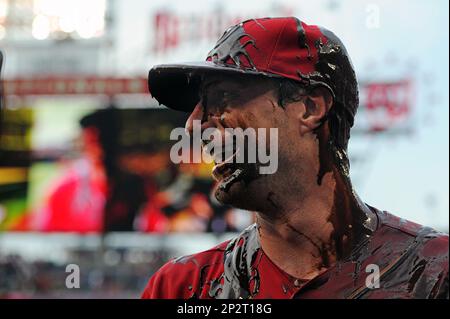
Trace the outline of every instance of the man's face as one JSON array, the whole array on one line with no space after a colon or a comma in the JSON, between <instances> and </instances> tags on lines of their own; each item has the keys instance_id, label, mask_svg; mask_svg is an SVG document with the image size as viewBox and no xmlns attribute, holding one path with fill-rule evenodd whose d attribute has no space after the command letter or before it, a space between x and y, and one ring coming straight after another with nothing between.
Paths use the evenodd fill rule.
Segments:
<instances>
[{"instance_id":1,"label":"man's face","mask_svg":"<svg viewBox=\"0 0 450 319\"><path fill-rule=\"evenodd\" d=\"M275 155L278 164L276 171L272 174L262 174L260 169L261 165L257 154L256 162L252 161L246 155L244 163L237 163L237 153L247 154L250 148L247 142L244 149L236 149L236 143L233 144L233 158L222 158L226 160L214 166L213 175L217 182L215 190L215 196L220 202L244 209L253 210L266 210L268 205L274 205L270 197L279 192L291 191L294 186L289 179L293 169L298 171L301 166L303 156L296 151L302 148L298 130L298 124L295 118L295 109L288 106L285 108L279 107L276 87L274 81L266 78L254 77L232 77L223 75L205 78L201 95L201 99L193 111L186 124L187 131L193 131L193 120L200 120L202 131L211 128L217 129L221 134L223 149L231 146L225 140L225 128L233 129L240 128L255 133L256 151L258 155L258 148L264 148L265 154ZM270 139L277 144L277 148L273 149ZM277 129L277 136L272 134L271 129ZM261 130L265 131L265 137L260 134Z\"/></svg>"}]
</instances>

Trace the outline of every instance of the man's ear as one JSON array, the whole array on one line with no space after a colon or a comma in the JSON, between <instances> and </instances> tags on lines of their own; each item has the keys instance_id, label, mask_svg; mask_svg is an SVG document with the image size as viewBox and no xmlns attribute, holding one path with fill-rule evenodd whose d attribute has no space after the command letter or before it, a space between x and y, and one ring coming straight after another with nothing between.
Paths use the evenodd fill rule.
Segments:
<instances>
[{"instance_id":1,"label":"man's ear","mask_svg":"<svg viewBox=\"0 0 450 319\"><path fill-rule=\"evenodd\" d=\"M304 108L304 112L299 116L300 126L300 130L301 134L303 134L314 130L320 126L331 108L333 103L333 98L330 91L324 87L317 87L311 90L308 95L307 94L303 100Z\"/></svg>"}]
</instances>

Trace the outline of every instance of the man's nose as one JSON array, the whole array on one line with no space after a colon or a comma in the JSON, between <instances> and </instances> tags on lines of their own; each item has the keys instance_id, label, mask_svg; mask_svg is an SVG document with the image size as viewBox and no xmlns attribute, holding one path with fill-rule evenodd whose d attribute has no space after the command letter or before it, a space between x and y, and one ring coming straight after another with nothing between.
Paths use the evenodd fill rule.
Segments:
<instances>
[{"instance_id":1,"label":"man's nose","mask_svg":"<svg viewBox=\"0 0 450 319\"><path fill-rule=\"evenodd\" d=\"M194 126L194 121L196 120L201 121L201 131L211 127L219 129L219 130L224 128L220 122L220 115L216 115L210 114L205 116L203 106L200 101L195 107L188 119L187 119L185 127L186 132L190 135L192 135Z\"/></svg>"}]
</instances>

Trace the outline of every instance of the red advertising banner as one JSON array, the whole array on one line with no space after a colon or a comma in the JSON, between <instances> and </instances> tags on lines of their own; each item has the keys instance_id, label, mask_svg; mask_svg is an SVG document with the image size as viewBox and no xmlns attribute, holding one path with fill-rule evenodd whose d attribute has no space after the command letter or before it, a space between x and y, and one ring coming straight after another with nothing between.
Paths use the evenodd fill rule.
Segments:
<instances>
[{"instance_id":1,"label":"red advertising banner","mask_svg":"<svg viewBox=\"0 0 450 319\"><path fill-rule=\"evenodd\" d=\"M412 107L413 93L411 81L407 80L397 81L398 82L384 83L380 82L367 84L361 88L361 93L365 96L365 100L362 105L365 111L367 123L372 131L379 131L388 129L394 126L405 122L409 119L412 112Z\"/></svg>"},{"instance_id":2,"label":"red advertising banner","mask_svg":"<svg viewBox=\"0 0 450 319\"><path fill-rule=\"evenodd\" d=\"M92 94L103 94L107 95L126 94L148 94L147 82L147 78L130 78L74 77L48 77L44 78L26 78L4 79L4 89L5 95L27 96L32 95L62 95L81 94L85 95Z\"/></svg>"}]
</instances>

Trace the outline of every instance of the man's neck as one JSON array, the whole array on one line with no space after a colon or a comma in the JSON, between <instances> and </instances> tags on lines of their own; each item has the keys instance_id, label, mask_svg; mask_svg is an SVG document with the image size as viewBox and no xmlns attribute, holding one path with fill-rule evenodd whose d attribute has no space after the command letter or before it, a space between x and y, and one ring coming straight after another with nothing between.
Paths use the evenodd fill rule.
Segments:
<instances>
[{"instance_id":1,"label":"man's neck","mask_svg":"<svg viewBox=\"0 0 450 319\"><path fill-rule=\"evenodd\" d=\"M282 204L276 218L269 214L258 213L257 218L258 231L261 246L266 255L278 266L291 276L301 279L312 279L333 265L336 261L349 255L351 251L359 240L370 233L370 224L371 212L357 197L342 177L336 171L325 174L321 184L313 187L303 199L285 197L273 199Z\"/></svg>"}]
</instances>

